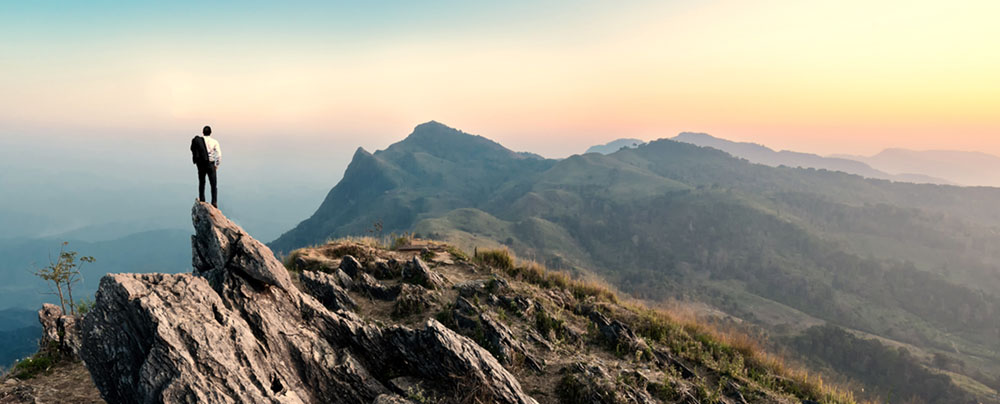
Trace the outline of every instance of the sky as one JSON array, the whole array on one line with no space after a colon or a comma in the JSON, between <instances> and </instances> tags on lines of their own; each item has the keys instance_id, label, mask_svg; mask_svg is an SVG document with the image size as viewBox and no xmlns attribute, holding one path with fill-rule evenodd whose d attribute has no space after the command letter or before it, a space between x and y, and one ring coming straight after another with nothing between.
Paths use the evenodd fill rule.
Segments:
<instances>
[{"instance_id":1,"label":"sky","mask_svg":"<svg viewBox=\"0 0 1000 404\"><path fill-rule=\"evenodd\" d=\"M211 123L223 143L243 142L272 152L288 146L290 154L324 149L338 161L330 169L340 171L357 146L378 150L405 136L418 123L433 120L494 139L513 149L560 158L619 137L660 138L691 130L786 149L824 154L873 154L886 147L974 150L1000 154L1000 16L1000 1L617 1L532 1L206 2L0 1L0 133L9 143L40 142L51 147L71 143L163 142Z\"/></svg>"}]
</instances>

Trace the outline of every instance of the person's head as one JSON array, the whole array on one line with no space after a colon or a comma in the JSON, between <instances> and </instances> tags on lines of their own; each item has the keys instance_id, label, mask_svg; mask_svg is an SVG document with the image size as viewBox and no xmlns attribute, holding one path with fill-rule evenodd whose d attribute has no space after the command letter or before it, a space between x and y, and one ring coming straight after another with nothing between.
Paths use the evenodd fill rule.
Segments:
<instances>
[{"instance_id":1,"label":"person's head","mask_svg":"<svg viewBox=\"0 0 1000 404\"><path fill-rule=\"evenodd\" d=\"M203 129L203 135L206 136L210 136L212 131L210 126L205 126Z\"/></svg>"}]
</instances>

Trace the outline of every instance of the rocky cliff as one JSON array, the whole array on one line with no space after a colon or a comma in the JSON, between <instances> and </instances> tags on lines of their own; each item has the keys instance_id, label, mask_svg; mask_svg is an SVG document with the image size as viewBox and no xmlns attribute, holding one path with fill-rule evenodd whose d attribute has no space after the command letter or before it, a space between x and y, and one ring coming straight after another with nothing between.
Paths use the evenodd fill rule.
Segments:
<instances>
[{"instance_id":1,"label":"rocky cliff","mask_svg":"<svg viewBox=\"0 0 1000 404\"><path fill-rule=\"evenodd\" d=\"M259 243L209 205L197 203L191 211L196 233L192 238L194 273L174 275L154 274L112 274L101 280L94 310L83 319L81 356L106 401L120 403L179 402L222 402L291 403L402 401L390 380L403 376L432 381L439 390L463 402L467 398L506 403L534 403L511 373L504 369L489 352L432 319L416 328L377 325L349 311L329 309L313 296L298 291L287 271L266 246ZM328 279L316 279L317 289L339 292L340 286Z\"/></svg>"},{"instance_id":2,"label":"rocky cliff","mask_svg":"<svg viewBox=\"0 0 1000 404\"><path fill-rule=\"evenodd\" d=\"M264 246L207 204L197 203L191 212L196 233L192 238L193 274L113 274L102 278L94 309L81 320L80 355L105 401L116 403L239 403L403 403L426 402L483 403L797 403L822 398L832 402L847 402L785 376L757 358L639 308L620 305L612 293L530 266L516 266L508 260L468 259L462 252L435 244L393 251L355 242L335 242L294 252L284 265Z\"/></svg>"}]
</instances>

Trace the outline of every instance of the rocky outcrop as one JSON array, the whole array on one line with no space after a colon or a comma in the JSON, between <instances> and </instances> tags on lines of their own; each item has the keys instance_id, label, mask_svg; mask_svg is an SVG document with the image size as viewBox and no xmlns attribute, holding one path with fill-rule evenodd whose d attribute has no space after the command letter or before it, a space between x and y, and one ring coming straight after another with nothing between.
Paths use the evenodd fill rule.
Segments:
<instances>
[{"instance_id":1,"label":"rocky outcrop","mask_svg":"<svg viewBox=\"0 0 1000 404\"><path fill-rule=\"evenodd\" d=\"M563 402L568 402L584 404L634 403L639 404L651 404L656 402L646 390L650 383L644 376L637 372L623 372L614 377L602 366L597 364L576 363L564 369L562 378L559 383L558 392ZM687 403L692 401L681 401Z\"/></svg>"},{"instance_id":2,"label":"rocky outcrop","mask_svg":"<svg viewBox=\"0 0 1000 404\"><path fill-rule=\"evenodd\" d=\"M358 274L363 268L357 259L350 255L345 255L342 259L340 264L339 269L345 273L350 277L353 278L357 277Z\"/></svg>"},{"instance_id":3,"label":"rocky outcrop","mask_svg":"<svg viewBox=\"0 0 1000 404\"><path fill-rule=\"evenodd\" d=\"M76 358L81 347L81 343L78 323L77 318L73 316L65 315L62 309L57 305L45 303L38 313L38 317L43 329L43 334L39 341L39 345L40 351L47 351L52 349L56 349L62 354L69 358Z\"/></svg>"},{"instance_id":4,"label":"rocky outcrop","mask_svg":"<svg viewBox=\"0 0 1000 404\"><path fill-rule=\"evenodd\" d=\"M333 311L342 310L355 310L358 306L342 286L343 281L334 275L332 275L321 272L306 271L302 273L301 280L302 285L305 292L313 296L329 309Z\"/></svg>"},{"instance_id":5,"label":"rocky outcrop","mask_svg":"<svg viewBox=\"0 0 1000 404\"><path fill-rule=\"evenodd\" d=\"M94 309L83 319L81 356L106 401L115 403L194 402L314 403L327 402L408 402L392 390L389 379L406 376L422 380L441 395L457 401L475 400L504 403L535 403L522 389L518 381L481 347L430 318L418 329L370 324L353 313L336 276L303 275L304 294L295 287L287 271L266 246L249 236L208 204L196 203L191 214L196 232L192 238L194 274L114 274L102 278Z\"/></svg>"},{"instance_id":6,"label":"rocky outcrop","mask_svg":"<svg viewBox=\"0 0 1000 404\"><path fill-rule=\"evenodd\" d=\"M431 271L427 265L418 257L413 257L413 259L404 266L402 273L403 280L411 283L425 287L429 289L439 289L443 287L445 283L444 277L435 272Z\"/></svg>"},{"instance_id":7,"label":"rocky outcrop","mask_svg":"<svg viewBox=\"0 0 1000 404\"><path fill-rule=\"evenodd\" d=\"M503 365L511 365L521 362L530 369L537 371L543 370L543 363L532 354L514 335L511 329L496 319L491 313L481 310L466 298L460 296L456 299L453 310L452 315L456 325L456 329L464 335L480 339L480 344L488 349Z\"/></svg>"},{"instance_id":8,"label":"rocky outcrop","mask_svg":"<svg viewBox=\"0 0 1000 404\"><path fill-rule=\"evenodd\" d=\"M649 350L649 347L643 339L635 334L633 330L618 320L611 320L606 316L595 310L590 312L589 317L591 321L595 324L605 342L619 351L631 353L640 352Z\"/></svg>"}]
</instances>

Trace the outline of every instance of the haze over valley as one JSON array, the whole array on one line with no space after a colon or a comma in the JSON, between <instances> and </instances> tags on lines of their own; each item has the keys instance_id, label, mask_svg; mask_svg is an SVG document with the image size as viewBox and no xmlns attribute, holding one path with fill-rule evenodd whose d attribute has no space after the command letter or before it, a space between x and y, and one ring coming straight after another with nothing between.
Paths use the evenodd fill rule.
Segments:
<instances>
[{"instance_id":1,"label":"haze over valley","mask_svg":"<svg viewBox=\"0 0 1000 404\"><path fill-rule=\"evenodd\" d=\"M0 2L0 193L0 404L136 402L632 404L1000 404L1000 30L1000 2L736 1L283 2ZM218 185L218 199L197 200L199 179Z\"/></svg>"}]
</instances>

